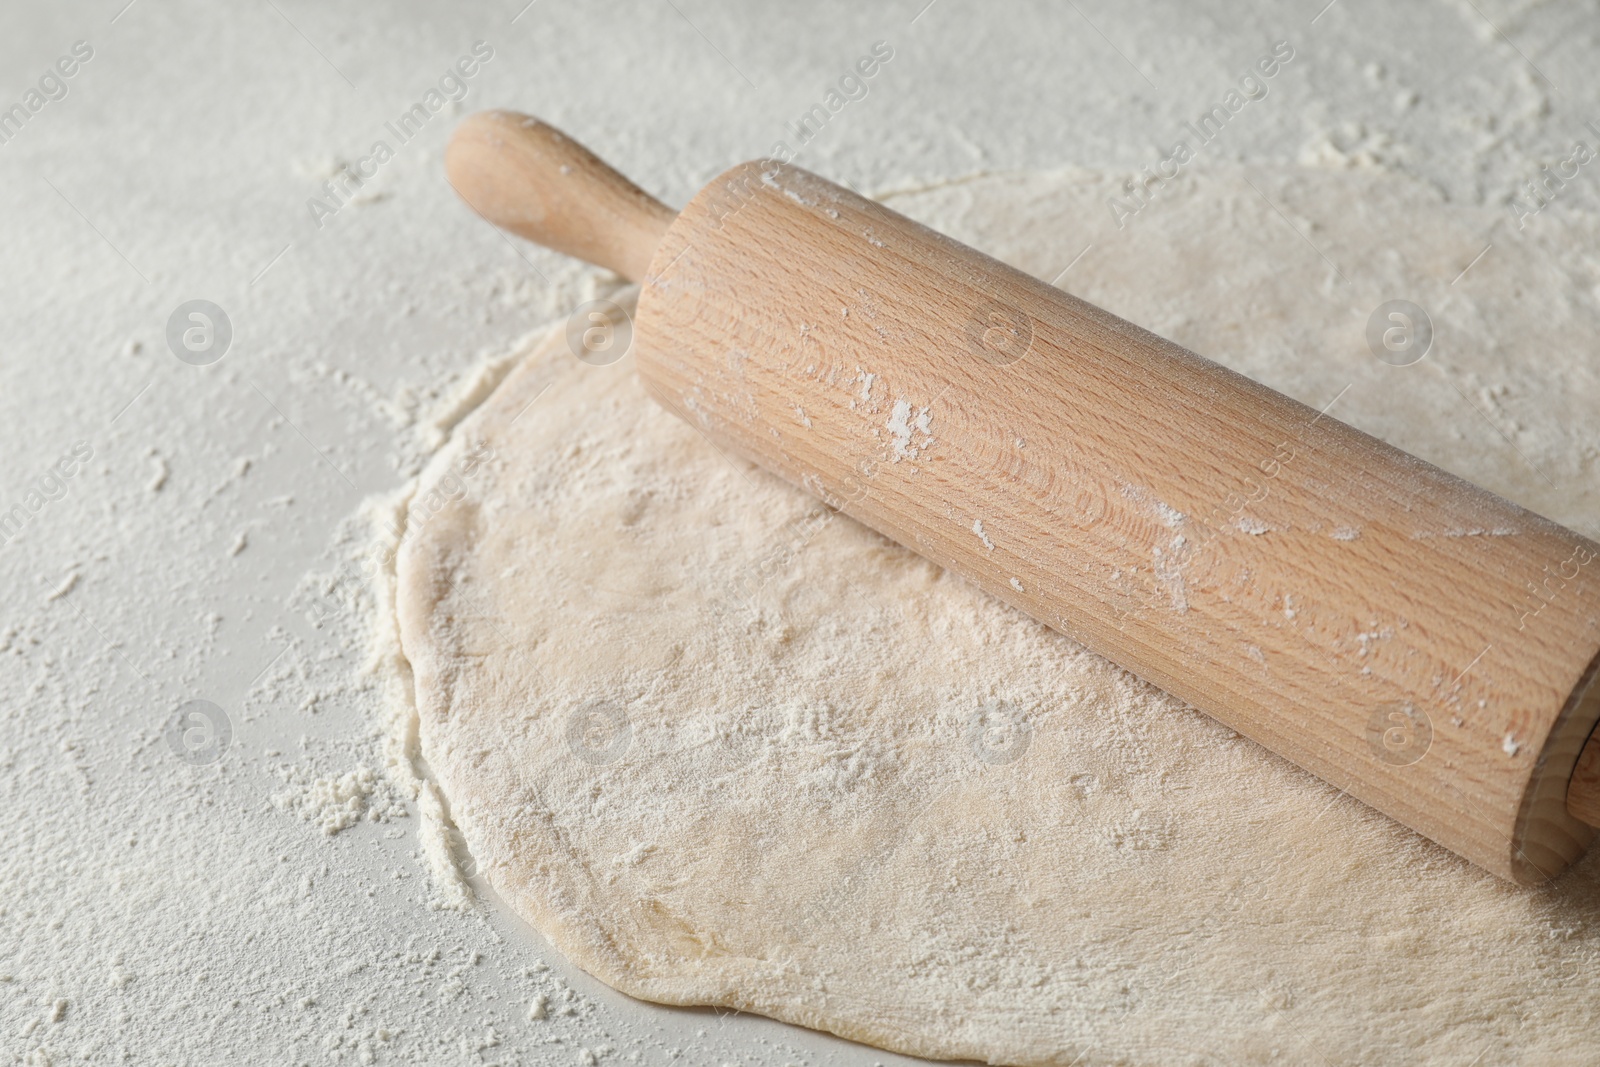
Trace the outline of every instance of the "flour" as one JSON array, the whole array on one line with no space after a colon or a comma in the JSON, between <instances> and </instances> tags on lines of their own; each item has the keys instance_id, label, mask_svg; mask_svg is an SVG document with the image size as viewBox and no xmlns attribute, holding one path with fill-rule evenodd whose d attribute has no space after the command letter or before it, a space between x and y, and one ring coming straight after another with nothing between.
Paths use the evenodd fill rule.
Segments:
<instances>
[{"instance_id":1,"label":"flour","mask_svg":"<svg viewBox=\"0 0 1600 1067\"><path fill-rule=\"evenodd\" d=\"M362 821L384 822L392 818L404 818L408 813L402 792L370 767L360 766L337 777L311 777L303 768L287 767L280 772L289 788L273 796L272 803L281 810L295 812L331 836Z\"/></svg>"},{"instance_id":2,"label":"flour","mask_svg":"<svg viewBox=\"0 0 1600 1067\"><path fill-rule=\"evenodd\" d=\"M928 409L924 407L913 412L912 406L908 400L897 398L894 402L886 426L893 438L891 445L893 450L892 461L897 462L904 459L914 459L932 444L931 419Z\"/></svg>"}]
</instances>

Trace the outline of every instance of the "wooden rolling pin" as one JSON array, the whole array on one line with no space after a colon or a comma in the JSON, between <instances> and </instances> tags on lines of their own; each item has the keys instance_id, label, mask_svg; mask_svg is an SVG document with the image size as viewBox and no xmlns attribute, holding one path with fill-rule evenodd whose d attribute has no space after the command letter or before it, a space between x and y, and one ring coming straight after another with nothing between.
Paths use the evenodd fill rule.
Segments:
<instances>
[{"instance_id":1,"label":"wooden rolling pin","mask_svg":"<svg viewBox=\"0 0 1600 1067\"><path fill-rule=\"evenodd\" d=\"M1555 876L1582 853L1600 825L1600 747L1585 744L1600 716L1600 685L1591 686L1600 650L1600 545L791 164L755 160L726 171L675 214L552 127L513 112L483 112L463 121L446 154L450 182L477 213L507 230L641 282L633 344L638 371L656 399L719 444L752 460L1492 872L1527 885Z\"/></svg>"}]
</instances>

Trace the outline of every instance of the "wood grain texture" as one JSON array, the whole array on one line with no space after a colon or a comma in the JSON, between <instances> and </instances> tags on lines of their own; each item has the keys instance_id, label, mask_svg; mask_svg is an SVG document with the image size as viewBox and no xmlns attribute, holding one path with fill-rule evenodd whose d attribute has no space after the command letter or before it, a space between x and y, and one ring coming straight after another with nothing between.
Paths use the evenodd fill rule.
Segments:
<instances>
[{"instance_id":1,"label":"wood grain texture","mask_svg":"<svg viewBox=\"0 0 1600 1067\"><path fill-rule=\"evenodd\" d=\"M641 281L660 238L676 215L575 141L538 119L510 111L484 111L470 116L456 128L446 152L446 173L451 184L472 209L495 225L545 246L607 268L633 281Z\"/></svg>"},{"instance_id":2,"label":"wood grain texture","mask_svg":"<svg viewBox=\"0 0 1600 1067\"><path fill-rule=\"evenodd\" d=\"M1527 885L1555 875L1585 849L1594 831L1567 811L1568 778L1600 711L1587 686L1600 651L1600 545L798 168L759 161L732 169L703 190L672 224L649 266L634 331L638 367L653 395L720 446L755 461L1493 872Z\"/></svg>"},{"instance_id":3,"label":"wood grain texture","mask_svg":"<svg viewBox=\"0 0 1600 1067\"><path fill-rule=\"evenodd\" d=\"M1581 753L1572 773L1566 799L1567 809L1573 817L1592 826L1600 826L1600 729L1591 734ZM1600 696L1600 687L1592 687L1596 694Z\"/></svg>"}]
</instances>

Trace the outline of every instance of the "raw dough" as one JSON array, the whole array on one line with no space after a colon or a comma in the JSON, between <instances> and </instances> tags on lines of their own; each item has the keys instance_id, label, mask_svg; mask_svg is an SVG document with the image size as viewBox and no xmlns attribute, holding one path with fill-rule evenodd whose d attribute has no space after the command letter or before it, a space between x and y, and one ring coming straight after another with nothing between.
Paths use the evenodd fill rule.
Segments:
<instances>
[{"instance_id":1,"label":"raw dough","mask_svg":"<svg viewBox=\"0 0 1600 1067\"><path fill-rule=\"evenodd\" d=\"M1581 1062L1591 1054L1600 1005L1600 867L1586 859L1551 887L1523 891L1480 871L911 554L717 449L646 399L627 362L583 365L554 336L532 350L435 459L418 488L397 566L401 642L413 669L422 751L494 890L580 966L638 998L749 1010L914 1054L1025 1064ZM1089 173L996 177L900 195L891 203L1047 279L1088 244L1063 286L1320 407L1339 397L1333 413L1570 524L1595 520L1595 280L1593 219L1539 219L1526 235L1492 230L1499 212L1444 204L1432 190L1393 175L1284 170L1185 176L1119 231L1104 204L1118 180ZM1393 297L1428 307L1438 336L1427 360L1404 369L1380 364L1365 347L1366 316ZM1459 270L1491 241L1495 248L1452 285Z\"/></svg>"}]
</instances>

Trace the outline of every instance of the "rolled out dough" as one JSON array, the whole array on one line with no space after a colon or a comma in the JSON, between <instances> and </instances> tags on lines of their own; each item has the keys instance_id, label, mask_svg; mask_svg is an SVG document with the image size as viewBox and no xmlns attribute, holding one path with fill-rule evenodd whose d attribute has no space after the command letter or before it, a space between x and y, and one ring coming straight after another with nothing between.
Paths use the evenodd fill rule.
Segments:
<instances>
[{"instance_id":1,"label":"rolled out dough","mask_svg":"<svg viewBox=\"0 0 1600 1067\"><path fill-rule=\"evenodd\" d=\"M718 449L646 399L628 363L580 364L555 335L533 348L439 454L419 484L397 567L397 608L423 752L477 861L498 893L576 963L622 991L654 1001L745 1009L908 1053L1019 1064L1586 1062L1600 1014L1600 867L1586 859L1553 886L1527 891L1498 881L913 555ZM1283 169L1184 177L1119 231L1104 204L1118 180L1087 172L985 178L892 197L893 205L1048 279L1088 245L1061 285L1333 413L1567 523L1596 520L1595 222L1580 216L1540 219L1524 234L1396 175ZM1367 315L1394 297L1421 303L1435 321L1435 349L1409 368L1381 364L1365 347Z\"/></svg>"}]
</instances>

